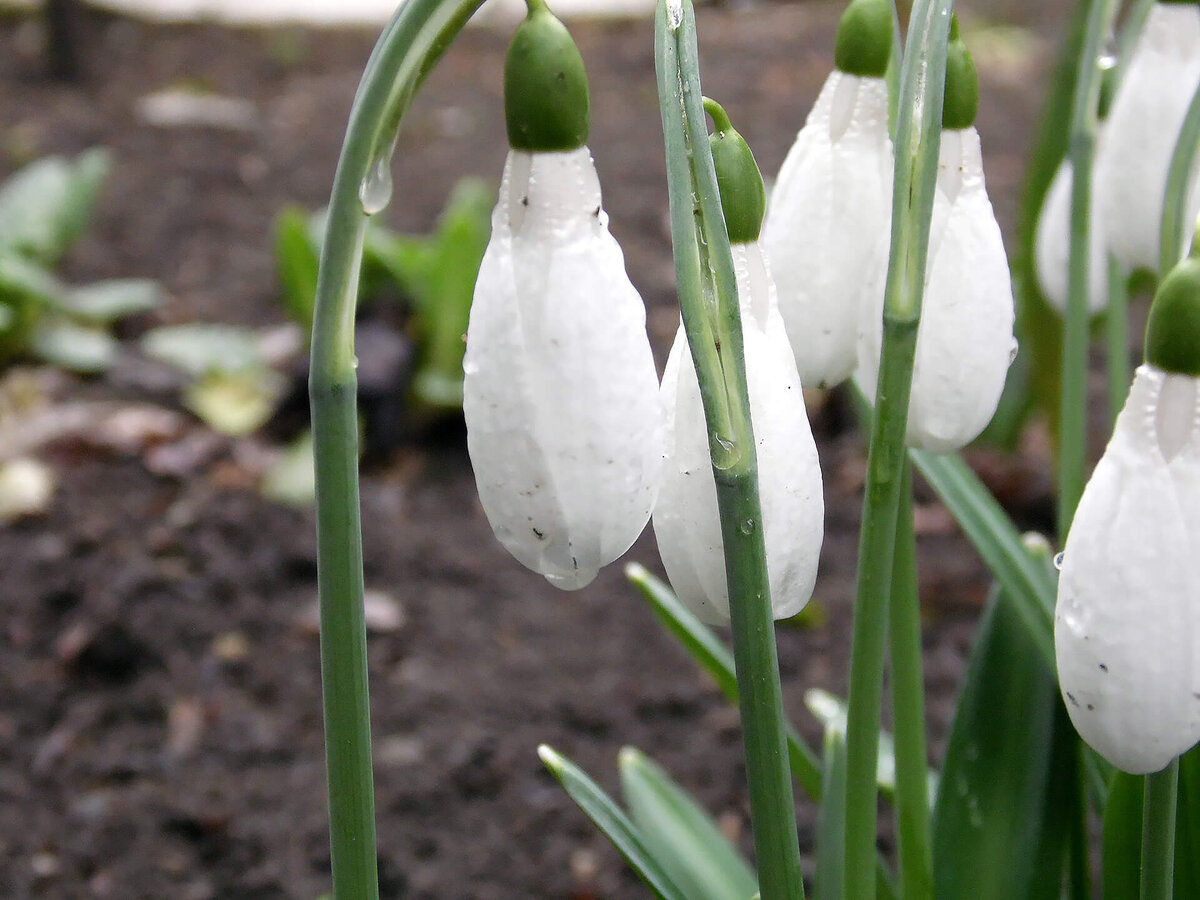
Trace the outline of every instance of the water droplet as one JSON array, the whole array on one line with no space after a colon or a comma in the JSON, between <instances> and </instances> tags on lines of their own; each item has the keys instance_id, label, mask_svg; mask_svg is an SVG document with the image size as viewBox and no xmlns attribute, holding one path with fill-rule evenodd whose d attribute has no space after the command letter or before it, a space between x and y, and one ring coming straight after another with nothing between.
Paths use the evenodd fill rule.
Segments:
<instances>
[{"instance_id":1,"label":"water droplet","mask_svg":"<svg viewBox=\"0 0 1200 900\"><path fill-rule=\"evenodd\" d=\"M1115 68L1118 60L1118 48L1116 36L1111 29L1107 34L1096 63L1101 71Z\"/></svg>"},{"instance_id":2,"label":"water droplet","mask_svg":"<svg viewBox=\"0 0 1200 900\"><path fill-rule=\"evenodd\" d=\"M1011 365L1017 358L1019 351L1019 343L1014 339L1009 355L1009 364Z\"/></svg>"},{"instance_id":3,"label":"water droplet","mask_svg":"<svg viewBox=\"0 0 1200 900\"><path fill-rule=\"evenodd\" d=\"M720 470L730 469L740 458L740 450L734 442L714 432L711 437L710 449L713 465Z\"/></svg>"},{"instance_id":4,"label":"water droplet","mask_svg":"<svg viewBox=\"0 0 1200 900\"><path fill-rule=\"evenodd\" d=\"M366 215L374 215L382 211L389 204L393 190L391 169L391 151L381 155L372 162L367 173L359 186L359 198Z\"/></svg>"},{"instance_id":5,"label":"water droplet","mask_svg":"<svg viewBox=\"0 0 1200 900\"><path fill-rule=\"evenodd\" d=\"M359 360L357 356L354 356L351 362L352 368L356 370L359 366Z\"/></svg>"},{"instance_id":6,"label":"water droplet","mask_svg":"<svg viewBox=\"0 0 1200 900\"><path fill-rule=\"evenodd\" d=\"M755 521L752 519L746 519L740 524L739 529L744 535L748 535L752 534L755 528Z\"/></svg>"},{"instance_id":7,"label":"water droplet","mask_svg":"<svg viewBox=\"0 0 1200 900\"><path fill-rule=\"evenodd\" d=\"M1061 571L1063 566L1065 553L1060 552L1054 556L1053 563L1055 569Z\"/></svg>"}]
</instances>

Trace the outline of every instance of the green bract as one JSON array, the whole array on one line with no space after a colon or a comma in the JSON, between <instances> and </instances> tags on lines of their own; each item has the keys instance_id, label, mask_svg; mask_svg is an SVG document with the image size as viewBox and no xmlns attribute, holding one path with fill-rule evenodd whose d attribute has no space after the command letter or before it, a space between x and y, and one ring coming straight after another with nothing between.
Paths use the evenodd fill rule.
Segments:
<instances>
[{"instance_id":1,"label":"green bract","mask_svg":"<svg viewBox=\"0 0 1200 900\"><path fill-rule=\"evenodd\" d=\"M948 49L943 116L943 128L951 130L961 130L972 126L977 115L979 89L977 72L971 55L959 34L957 16L952 18Z\"/></svg>"},{"instance_id":2,"label":"green bract","mask_svg":"<svg viewBox=\"0 0 1200 900\"><path fill-rule=\"evenodd\" d=\"M838 70L853 75L865 77L884 77L888 66L893 39L893 10L891 0L853 0L841 18L836 38L835 63Z\"/></svg>"},{"instance_id":3,"label":"green bract","mask_svg":"<svg viewBox=\"0 0 1200 900\"><path fill-rule=\"evenodd\" d=\"M1171 373L1200 376L1200 259L1188 258L1177 265L1162 282L1154 298L1148 320L1145 348L1145 361L1161 370Z\"/></svg>"},{"instance_id":4,"label":"green bract","mask_svg":"<svg viewBox=\"0 0 1200 900\"><path fill-rule=\"evenodd\" d=\"M581 56L566 27L551 13L544 0L528 0L528 15L517 30L507 53L504 77L505 112L509 144L513 149L534 152L570 151L585 145L589 129L589 99L586 72Z\"/></svg>"},{"instance_id":5,"label":"green bract","mask_svg":"<svg viewBox=\"0 0 1200 900\"><path fill-rule=\"evenodd\" d=\"M745 139L733 128L727 115L721 106L709 98L704 98L704 107L714 121L715 131L709 138L723 212L730 242L734 244L752 242L758 239L765 211L765 189L759 168Z\"/></svg>"}]
</instances>

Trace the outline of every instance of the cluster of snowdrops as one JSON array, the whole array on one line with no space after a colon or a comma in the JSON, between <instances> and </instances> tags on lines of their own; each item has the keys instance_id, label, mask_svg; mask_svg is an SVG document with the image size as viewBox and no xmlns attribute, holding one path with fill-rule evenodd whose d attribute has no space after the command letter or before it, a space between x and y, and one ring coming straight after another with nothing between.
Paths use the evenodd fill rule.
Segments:
<instances>
[{"instance_id":1,"label":"cluster of snowdrops","mask_svg":"<svg viewBox=\"0 0 1200 900\"><path fill-rule=\"evenodd\" d=\"M541 2L533 2L510 52L505 90L510 146L488 249L480 271L467 339L464 397L469 447L484 510L498 538L517 559L561 588L579 589L630 546L651 518L666 572L678 597L706 623L729 621L729 599L714 475L729 452L706 422L693 356L681 325L660 384L646 335L644 308L609 229L587 139L587 96L581 62L571 62L570 90L523 92L531 53L520 48L546 31L567 33ZM801 388L834 386L850 378L873 400L878 375L894 169L886 75L892 43L892 4L855 0L842 20L833 71L779 173L768 205L753 157L719 105L706 102L715 126L711 141L735 265L772 609L776 618L791 617L807 603L814 585L822 536L823 504L819 465ZM1079 734L1115 766L1132 773L1156 772L1200 738L1200 264L1186 260L1159 286L1146 351L1111 441L1084 494L1063 554L1055 634L1060 686ZM1010 268L986 189L975 117L979 90L971 58L954 25L951 29L938 174L908 416L908 444L939 453L961 448L978 435L995 412L1016 347ZM1094 189L1092 309L1102 308L1109 252L1130 268L1158 266L1162 198L1175 139L1200 76L1200 12L1194 3L1159 2L1152 9L1101 133ZM1039 273L1047 296L1066 307L1070 170L1065 166L1049 193L1038 235ZM1200 207L1195 189L1185 206L1191 222Z\"/></svg>"}]
</instances>

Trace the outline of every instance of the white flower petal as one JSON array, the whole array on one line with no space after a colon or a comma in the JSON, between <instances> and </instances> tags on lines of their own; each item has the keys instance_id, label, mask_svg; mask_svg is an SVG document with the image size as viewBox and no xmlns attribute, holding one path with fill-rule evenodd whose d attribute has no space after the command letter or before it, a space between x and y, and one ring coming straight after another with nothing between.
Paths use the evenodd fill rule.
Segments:
<instances>
[{"instance_id":1,"label":"white flower petal","mask_svg":"<svg viewBox=\"0 0 1200 900\"><path fill-rule=\"evenodd\" d=\"M517 559L564 589L589 584L600 568L624 552L642 531L654 503L663 449L655 367L646 335L644 305L625 273L622 252L609 233L591 157L586 147L565 153L510 152L472 307L464 369L464 405L469 449L484 510L498 538Z\"/></svg>"},{"instance_id":2,"label":"white flower petal","mask_svg":"<svg viewBox=\"0 0 1200 900\"><path fill-rule=\"evenodd\" d=\"M910 445L940 453L960 448L980 434L995 412L1016 347L1013 335L1014 301L1002 236L986 192L978 133L972 128L942 132L938 180L932 219L922 314L918 334L906 438ZM877 261L869 280L873 305L865 305L860 335L858 382L869 400L874 401L882 339L883 286L886 279L886 260Z\"/></svg>"},{"instance_id":3,"label":"white flower petal","mask_svg":"<svg viewBox=\"0 0 1200 900\"><path fill-rule=\"evenodd\" d=\"M1149 366L1140 367L1111 441L1086 488L1067 538L1059 584L1055 636L1060 684L1071 718L1082 737L1115 766L1136 775L1157 771L1200 739L1200 691L1197 638L1200 633L1200 542L1194 528L1200 506L1200 432L1194 427L1189 444L1174 457L1190 463L1185 475L1177 478L1164 455L1158 414L1164 397L1164 384L1169 376ZM1182 409L1196 423L1198 405L1195 378L1189 404Z\"/></svg>"},{"instance_id":4,"label":"white flower petal","mask_svg":"<svg viewBox=\"0 0 1200 900\"><path fill-rule=\"evenodd\" d=\"M732 246L742 309L743 335L752 421L755 433L766 556L774 617L787 618L800 611L812 595L823 532L823 504L819 463L793 358L766 265L757 243ZM716 624L729 621L729 604L715 485L710 462L708 435L693 363L682 327L673 346L661 387L666 419L666 457L661 488L653 522L665 569L679 598L705 622Z\"/></svg>"},{"instance_id":5,"label":"white flower petal","mask_svg":"<svg viewBox=\"0 0 1200 900\"><path fill-rule=\"evenodd\" d=\"M1070 159L1064 159L1053 179L1044 200L1035 237L1035 258L1038 281L1043 293L1052 306L1065 316L1067 306L1070 240L1070 217L1073 169ZM1091 188L1091 211L1088 310L1093 316L1107 306L1108 283L1107 272L1107 244L1104 228L1104 219L1099 213L1100 195L1099 182L1094 173ZM1102 125L1097 134L1097 153L1103 153L1105 130Z\"/></svg>"},{"instance_id":6,"label":"white flower petal","mask_svg":"<svg viewBox=\"0 0 1200 900\"><path fill-rule=\"evenodd\" d=\"M1187 108L1200 79L1200 11L1192 4L1154 3L1109 113L1105 148L1098 154L1095 174L1100 189L1100 207L1111 251L1130 269L1142 267L1158 270L1160 250L1160 220L1170 160ZM1193 224L1200 209L1200 184L1193 170L1186 221ZM1184 246L1190 244L1193 227L1187 227Z\"/></svg>"},{"instance_id":7,"label":"white flower petal","mask_svg":"<svg viewBox=\"0 0 1200 900\"><path fill-rule=\"evenodd\" d=\"M784 161L771 196L762 241L772 265L782 313L803 385L833 386L848 377L856 365L855 347L862 294L862 275L880 249L880 238L889 231L893 167L892 145L888 135L888 97L885 79L866 78L835 71L829 76L806 123Z\"/></svg>"}]
</instances>

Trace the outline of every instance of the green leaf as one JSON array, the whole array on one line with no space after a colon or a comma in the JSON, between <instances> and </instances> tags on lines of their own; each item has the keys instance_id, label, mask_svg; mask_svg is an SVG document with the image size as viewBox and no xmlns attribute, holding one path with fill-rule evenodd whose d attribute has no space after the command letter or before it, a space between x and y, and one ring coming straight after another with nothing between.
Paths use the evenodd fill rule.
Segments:
<instances>
[{"instance_id":1,"label":"green leaf","mask_svg":"<svg viewBox=\"0 0 1200 900\"><path fill-rule=\"evenodd\" d=\"M568 759L545 744L538 748L539 756L550 771L586 815L613 844L635 871L661 900L691 900L672 881L659 862L648 849L641 831L612 800L585 772Z\"/></svg>"},{"instance_id":2,"label":"green leaf","mask_svg":"<svg viewBox=\"0 0 1200 900\"><path fill-rule=\"evenodd\" d=\"M1193 900L1200 895L1200 746L1181 756L1179 776L1179 796L1177 806L1174 894L1175 900Z\"/></svg>"},{"instance_id":3,"label":"green leaf","mask_svg":"<svg viewBox=\"0 0 1200 900\"><path fill-rule=\"evenodd\" d=\"M257 337L252 331L232 326L199 323L156 328L148 332L141 339L141 349L148 356L179 369L195 378L211 373L228 373L265 368Z\"/></svg>"},{"instance_id":4,"label":"green leaf","mask_svg":"<svg viewBox=\"0 0 1200 900\"><path fill-rule=\"evenodd\" d=\"M228 371L211 370L192 382L185 391L184 404L197 416L215 430L231 436L242 436L253 432L267 421L275 411L286 384L281 375L265 367Z\"/></svg>"},{"instance_id":5,"label":"green leaf","mask_svg":"<svg viewBox=\"0 0 1200 900\"><path fill-rule=\"evenodd\" d=\"M804 700L807 707L824 727L827 738L831 730L845 732L848 710L845 701L822 689L811 689L805 692ZM896 773L894 739L888 731L881 729L877 754L877 782L882 794L889 799L894 795ZM931 769L927 775L930 805L932 805L937 794L939 775Z\"/></svg>"},{"instance_id":6,"label":"green leaf","mask_svg":"<svg viewBox=\"0 0 1200 900\"><path fill-rule=\"evenodd\" d=\"M59 305L68 291L54 276L39 265L13 253L0 250L0 296L9 299L16 297L22 300L31 300L44 305Z\"/></svg>"},{"instance_id":7,"label":"green leaf","mask_svg":"<svg viewBox=\"0 0 1200 900\"><path fill-rule=\"evenodd\" d=\"M69 289L58 301L59 308L74 317L93 324L109 324L124 317L150 311L162 303L162 291L156 281L145 279L112 279L100 281Z\"/></svg>"},{"instance_id":8,"label":"green leaf","mask_svg":"<svg viewBox=\"0 0 1200 900\"><path fill-rule=\"evenodd\" d=\"M690 900L744 900L758 890L756 880L749 866L705 811L656 764L633 747L625 747L620 754L620 767L624 796L634 823L641 832L649 851Z\"/></svg>"},{"instance_id":9,"label":"green leaf","mask_svg":"<svg viewBox=\"0 0 1200 900\"><path fill-rule=\"evenodd\" d=\"M73 163L62 157L52 156L34 162L14 174L0 186L0 251L16 252L36 262L54 264L86 226L107 176L109 167L107 151L96 149L83 154Z\"/></svg>"},{"instance_id":10,"label":"green leaf","mask_svg":"<svg viewBox=\"0 0 1200 900\"><path fill-rule=\"evenodd\" d=\"M319 244L310 227L309 216L301 208L292 206L282 209L275 220L275 243L277 271L283 293L283 304L288 315L305 329L306 333L311 333L319 264Z\"/></svg>"},{"instance_id":11,"label":"green leaf","mask_svg":"<svg viewBox=\"0 0 1200 900\"><path fill-rule=\"evenodd\" d=\"M723 694L736 705L738 701L738 690L732 655L716 635L679 601L668 585L652 575L641 565L634 563L628 565L625 570L627 577L649 603L652 610L669 632L675 636L701 667L712 677ZM815 755L791 725L787 725L786 735L789 763L793 775L813 800L820 800L822 794L821 771Z\"/></svg>"},{"instance_id":12,"label":"green leaf","mask_svg":"<svg viewBox=\"0 0 1200 900\"><path fill-rule=\"evenodd\" d=\"M78 325L63 318L38 321L31 336L31 350L43 361L62 368L85 374L100 372L110 367L117 358L119 345L109 334L99 329Z\"/></svg>"},{"instance_id":13,"label":"green leaf","mask_svg":"<svg viewBox=\"0 0 1200 900\"><path fill-rule=\"evenodd\" d=\"M1057 588L1046 562L1030 552L1011 520L988 490L958 454L938 455L911 449L910 457L956 519L1014 606L1029 632L1032 648L1042 659L1048 672L1055 673L1053 641L1053 617Z\"/></svg>"},{"instance_id":14,"label":"green leaf","mask_svg":"<svg viewBox=\"0 0 1200 900\"><path fill-rule=\"evenodd\" d=\"M1047 668L1029 663L1035 647L1014 606L999 592L994 592L982 620L948 744L934 816L934 862L935 896L951 898L970 897L977 900L1056 896L1062 869L1062 853L1039 854L1044 845L1052 845L1062 831L1047 819L1047 799L1057 775L1054 766L1056 716L1061 705L1055 680Z\"/></svg>"},{"instance_id":15,"label":"green leaf","mask_svg":"<svg viewBox=\"0 0 1200 900\"><path fill-rule=\"evenodd\" d=\"M845 840L846 762L845 712L839 719L826 722L824 742L823 781L826 790L819 807L816 843L817 867L814 900L842 900Z\"/></svg>"},{"instance_id":16,"label":"green leaf","mask_svg":"<svg viewBox=\"0 0 1200 900\"><path fill-rule=\"evenodd\" d=\"M1102 889L1104 898L1138 898L1140 891L1140 874L1144 786L1144 778L1123 772L1116 771L1110 784L1103 819L1102 874Z\"/></svg>"}]
</instances>

